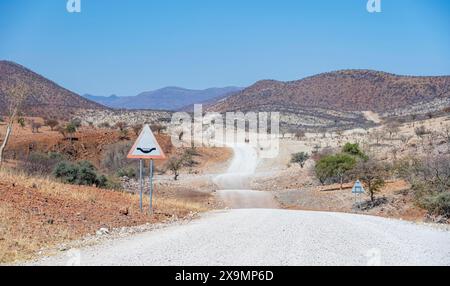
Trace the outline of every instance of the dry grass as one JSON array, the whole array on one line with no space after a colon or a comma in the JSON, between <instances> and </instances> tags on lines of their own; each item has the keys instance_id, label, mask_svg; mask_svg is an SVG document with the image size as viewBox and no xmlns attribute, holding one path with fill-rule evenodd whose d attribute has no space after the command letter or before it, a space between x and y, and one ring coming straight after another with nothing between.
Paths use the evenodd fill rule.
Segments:
<instances>
[{"instance_id":1,"label":"dry grass","mask_svg":"<svg viewBox=\"0 0 450 286\"><path fill-rule=\"evenodd\" d=\"M184 217L192 213L207 211L209 207L202 201L196 201L179 197L164 197L160 195L156 196L154 202L155 210L153 216L139 211L139 195L89 187L68 185L57 182L49 178L40 178L32 177L3 168L0 172L0 263L4 263L33 258L39 250L82 237L89 234L94 234L99 228L106 227L110 229L128 226L136 226L148 223L163 222L172 217ZM149 204L148 196L144 201L145 206Z\"/></svg>"}]
</instances>

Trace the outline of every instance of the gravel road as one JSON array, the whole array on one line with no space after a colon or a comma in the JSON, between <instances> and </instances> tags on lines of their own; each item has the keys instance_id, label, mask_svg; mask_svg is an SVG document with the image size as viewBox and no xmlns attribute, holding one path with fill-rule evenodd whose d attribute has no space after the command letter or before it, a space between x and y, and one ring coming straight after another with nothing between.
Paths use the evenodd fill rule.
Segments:
<instances>
[{"instance_id":1,"label":"gravel road","mask_svg":"<svg viewBox=\"0 0 450 286\"><path fill-rule=\"evenodd\" d=\"M215 178L216 184L223 189L217 195L234 208L243 207L247 208L212 212L188 224L176 226L123 238L110 240L96 246L73 251L38 261L35 265L165 265L185 266L224 265L236 266L319 265L450 265L450 232L433 227L395 220L366 216L338 213L311 212L268 209L277 205L273 203L272 194L245 190L245 184L254 173L257 166L257 158L253 149L245 145L234 146L235 157L227 173Z\"/></svg>"},{"instance_id":2,"label":"gravel road","mask_svg":"<svg viewBox=\"0 0 450 286\"><path fill-rule=\"evenodd\" d=\"M96 246L82 249L76 256L75 264L88 265L181 265L185 266L206 265L228 265L235 266L258 265L265 266L288 265L450 265L450 232L423 225L416 225L412 223L375 217L336 213L328 213L262 209L243 209L209 213L202 218L185 225L177 226L110 241ZM67 254L41 260L35 265L66 265L69 261L74 264L74 251Z\"/></svg>"}]
</instances>

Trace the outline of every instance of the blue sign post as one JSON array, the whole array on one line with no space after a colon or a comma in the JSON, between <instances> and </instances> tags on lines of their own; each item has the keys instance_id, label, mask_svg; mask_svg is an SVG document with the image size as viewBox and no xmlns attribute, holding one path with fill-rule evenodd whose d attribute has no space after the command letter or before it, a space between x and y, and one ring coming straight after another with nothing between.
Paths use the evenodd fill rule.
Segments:
<instances>
[{"instance_id":1,"label":"blue sign post","mask_svg":"<svg viewBox=\"0 0 450 286\"><path fill-rule=\"evenodd\" d=\"M352 192L355 196L355 200L354 204L359 206L357 207L360 208L360 205L358 199L357 199L359 195L364 194L365 192L364 188L359 180L357 180L354 185L352 189Z\"/></svg>"}]
</instances>

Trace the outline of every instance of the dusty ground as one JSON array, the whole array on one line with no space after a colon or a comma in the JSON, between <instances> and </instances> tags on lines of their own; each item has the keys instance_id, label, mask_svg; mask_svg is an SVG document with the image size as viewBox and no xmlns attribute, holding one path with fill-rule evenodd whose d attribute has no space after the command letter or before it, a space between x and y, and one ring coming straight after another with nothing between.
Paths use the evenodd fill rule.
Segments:
<instances>
[{"instance_id":1,"label":"dusty ground","mask_svg":"<svg viewBox=\"0 0 450 286\"><path fill-rule=\"evenodd\" d=\"M183 217L193 212L196 213L208 210L213 197L203 193L199 194L193 191L178 196L174 194L170 196L161 193L154 198L155 211L153 216L139 212L139 199L137 195L88 187L61 184L47 179L32 178L7 171L1 171L0 179L0 262L7 262L31 257L38 251L44 248L92 234L101 228L111 229L121 227L141 225L147 223L163 222L174 217ZM148 207L148 198L145 198L144 204Z\"/></svg>"}]
</instances>

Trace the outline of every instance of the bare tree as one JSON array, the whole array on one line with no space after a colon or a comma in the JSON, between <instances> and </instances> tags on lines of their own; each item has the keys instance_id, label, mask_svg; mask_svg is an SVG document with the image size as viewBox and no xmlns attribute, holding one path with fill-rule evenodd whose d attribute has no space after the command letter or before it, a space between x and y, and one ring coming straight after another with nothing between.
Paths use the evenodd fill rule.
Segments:
<instances>
[{"instance_id":1,"label":"bare tree","mask_svg":"<svg viewBox=\"0 0 450 286\"><path fill-rule=\"evenodd\" d=\"M164 126L160 124L152 124L150 127L152 131L157 132L159 134L160 134L166 130L167 128Z\"/></svg>"},{"instance_id":2,"label":"bare tree","mask_svg":"<svg viewBox=\"0 0 450 286\"><path fill-rule=\"evenodd\" d=\"M134 132L137 137L141 131L143 126L141 125L143 124L136 124L132 126L133 132Z\"/></svg>"},{"instance_id":3,"label":"bare tree","mask_svg":"<svg viewBox=\"0 0 450 286\"><path fill-rule=\"evenodd\" d=\"M385 185L385 178L387 174L386 170L381 163L378 162L374 159L370 159L364 160L359 161L355 168L351 171L355 179L359 179L363 183L370 198L371 202L375 202L375 195L380 192L380 191Z\"/></svg>"},{"instance_id":4,"label":"bare tree","mask_svg":"<svg viewBox=\"0 0 450 286\"><path fill-rule=\"evenodd\" d=\"M57 120L53 119L47 119L44 124L47 126L49 126L51 129L51 131L54 131L55 127L56 127L60 124L59 123Z\"/></svg>"},{"instance_id":5,"label":"bare tree","mask_svg":"<svg viewBox=\"0 0 450 286\"><path fill-rule=\"evenodd\" d=\"M167 163L167 169L171 171L173 171L172 172L174 176L174 180L177 181L180 174L180 170L183 166L184 162L183 158L178 156L173 156L175 157L171 157Z\"/></svg>"},{"instance_id":6,"label":"bare tree","mask_svg":"<svg viewBox=\"0 0 450 286\"><path fill-rule=\"evenodd\" d=\"M450 152L450 124L446 124L443 130L443 136L444 138L447 143L449 150Z\"/></svg>"},{"instance_id":7,"label":"bare tree","mask_svg":"<svg viewBox=\"0 0 450 286\"><path fill-rule=\"evenodd\" d=\"M370 135L370 139L376 142L376 145L379 145L381 140L384 138L384 132L383 132L379 130L374 130Z\"/></svg>"},{"instance_id":8,"label":"bare tree","mask_svg":"<svg viewBox=\"0 0 450 286\"><path fill-rule=\"evenodd\" d=\"M9 92L8 115L9 120L8 121L6 132L1 145L0 146L0 167L2 166L4 159L4 151L7 145L10 138L12 132L15 119L18 114L22 104L26 99L28 95L28 90L26 86L22 83L21 84L17 83Z\"/></svg>"},{"instance_id":9,"label":"bare tree","mask_svg":"<svg viewBox=\"0 0 450 286\"><path fill-rule=\"evenodd\" d=\"M302 130L297 130L294 135L296 139L300 141L301 140L305 138L306 136L305 132Z\"/></svg>"},{"instance_id":10,"label":"bare tree","mask_svg":"<svg viewBox=\"0 0 450 286\"><path fill-rule=\"evenodd\" d=\"M389 139L392 139L392 136L400 132L400 124L396 122L389 122L385 127L386 132L389 134Z\"/></svg>"},{"instance_id":11,"label":"bare tree","mask_svg":"<svg viewBox=\"0 0 450 286\"><path fill-rule=\"evenodd\" d=\"M119 129L119 131L122 131L126 129L127 127L127 123L125 122L117 122L114 127L117 129Z\"/></svg>"},{"instance_id":12,"label":"bare tree","mask_svg":"<svg viewBox=\"0 0 450 286\"><path fill-rule=\"evenodd\" d=\"M42 126L42 124L38 122L35 122L34 119L31 123L32 134L33 133L39 133L39 130Z\"/></svg>"}]
</instances>

